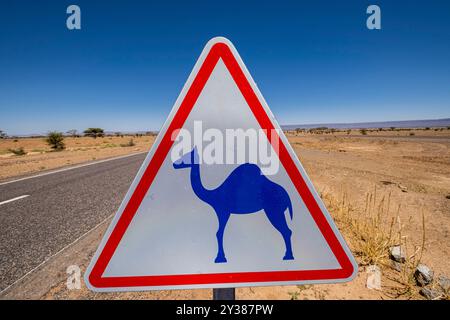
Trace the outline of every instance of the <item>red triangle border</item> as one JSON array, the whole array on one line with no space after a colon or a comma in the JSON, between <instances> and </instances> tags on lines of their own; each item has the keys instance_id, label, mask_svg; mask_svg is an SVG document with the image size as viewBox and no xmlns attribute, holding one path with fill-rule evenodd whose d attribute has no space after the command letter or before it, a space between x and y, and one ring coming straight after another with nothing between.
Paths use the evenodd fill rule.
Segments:
<instances>
[{"instance_id":1,"label":"red triangle border","mask_svg":"<svg viewBox=\"0 0 450 320\"><path fill-rule=\"evenodd\" d=\"M217 42L212 46L186 94L154 154L104 246L88 277L90 283L94 288L146 287L221 284L228 283L260 283L296 281L342 279L350 278L354 271L354 267L297 167L284 144L277 134L271 121L259 99L227 43L223 42ZM102 276L115 251L159 170L173 143L171 136L173 131L183 127L185 121L196 102L219 59L224 62L259 124L265 131L270 142L272 133L279 142L279 157L281 162L340 265L341 269L286 271L254 272L226 273L167 275L106 277Z\"/></svg>"}]
</instances>

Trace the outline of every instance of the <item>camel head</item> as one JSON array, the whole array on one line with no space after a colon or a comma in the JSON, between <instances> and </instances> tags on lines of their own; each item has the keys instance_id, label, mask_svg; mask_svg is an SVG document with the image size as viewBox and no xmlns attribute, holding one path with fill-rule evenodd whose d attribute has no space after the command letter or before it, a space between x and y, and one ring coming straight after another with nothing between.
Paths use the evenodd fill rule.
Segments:
<instances>
[{"instance_id":1,"label":"camel head","mask_svg":"<svg viewBox=\"0 0 450 320\"><path fill-rule=\"evenodd\" d=\"M196 147L194 147L192 151L185 154L179 159L173 162L173 167L176 169L189 168L193 166L194 165L199 164L199 157L198 152Z\"/></svg>"}]
</instances>

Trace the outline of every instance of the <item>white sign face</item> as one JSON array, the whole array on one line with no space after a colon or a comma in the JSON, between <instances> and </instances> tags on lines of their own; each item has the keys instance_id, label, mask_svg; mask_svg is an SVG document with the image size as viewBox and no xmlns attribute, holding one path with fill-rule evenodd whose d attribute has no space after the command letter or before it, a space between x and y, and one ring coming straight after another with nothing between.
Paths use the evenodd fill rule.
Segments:
<instances>
[{"instance_id":1,"label":"white sign face","mask_svg":"<svg viewBox=\"0 0 450 320\"><path fill-rule=\"evenodd\" d=\"M163 289L227 287L340 282L349 281L357 274L357 266L348 248L313 186L233 45L226 39L219 37L209 41L198 60L173 109L131 186L89 266L85 278L88 288L97 291L159 290Z\"/></svg>"}]
</instances>

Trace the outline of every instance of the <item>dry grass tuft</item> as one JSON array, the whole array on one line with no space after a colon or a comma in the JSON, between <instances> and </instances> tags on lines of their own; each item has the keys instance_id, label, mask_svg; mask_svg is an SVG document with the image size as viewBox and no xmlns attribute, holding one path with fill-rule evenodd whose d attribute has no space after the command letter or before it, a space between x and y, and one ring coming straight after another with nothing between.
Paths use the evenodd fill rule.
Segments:
<instances>
[{"instance_id":1,"label":"dry grass tuft","mask_svg":"<svg viewBox=\"0 0 450 320\"><path fill-rule=\"evenodd\" d=\"M420 244L415 244L408 240L408 236L404 234L403 230L404 226L398 216L397 219L398 230L396 239L397 243L401 244L405 251L406 260L404 264L401 265L399 276L391 276L388 278L401 286L399 287L390 287L387 293L390 297L397 298L402 297L409 298L417 298L420 294L415 280L414 273L417 267L421 262L422 259L426 241L425 234L425 216L422 208L421 212L422 216L422 240Z\"/></svg>"},{"instance_id":2,"label":"dry grass tuft","mask_svg":"<svg viewBox=\"0 0 450 320\"><path fill-rule=\"evenodd\" d=\"M390 200L391 194L389 193L387 197L383 196L380 201L377 198L377 190L375 188L373 193L367 193L366 197L364 210L359 210L352 205L349 200L346 192L343 193L341 199L338 200L328 193L323 193L322 197L327 204L330 211L334 213L334 218L341 230L351 237L354 254L358 257L359 265L364 266L374 265L385 266L389 263L389 248L397 244L393 235L394 219L390 206ZM397 218L400 210L400 205L396 212Z\"/></svg>"},{"instance_id":3,"label":"dry grass tuft","mask_svg":"<svg viewBox=\"0 0 450 320\"><path fill-rule=\"evenodd\" d=\"M360 266L376 265L388 272L382 274L398 285L386 287L385 293L392 298L419 298L419 288L415 285L414 272L421 260L425 246L425 217L422 209L422 240L420 244L412 244L404 233L404 227L400 218L401 204L392 209L391 202L391 193L379 196L375 185L374 191L366 194L364 209L358 209L350 203L347 192L343 192L341 199L336 199L332 194L323 192L321 196L332 213L335 220L341 231L345 233ZM397 245L402 246L406 256L406 262L400 265L400 271L394 270L390 256L390 248Z\"/></svg>"},{"instance_id":4,"label":"dry grass tuft","mask_svg":"<svg viewBox=\"0 0 450 320\"><path fill-rule=\"evenodd\" d=\"M10 148L7 150L17 156L27 155L27 151L26 153L23 147L18 147L20 148Z\"/></svg>"}]
</instances>

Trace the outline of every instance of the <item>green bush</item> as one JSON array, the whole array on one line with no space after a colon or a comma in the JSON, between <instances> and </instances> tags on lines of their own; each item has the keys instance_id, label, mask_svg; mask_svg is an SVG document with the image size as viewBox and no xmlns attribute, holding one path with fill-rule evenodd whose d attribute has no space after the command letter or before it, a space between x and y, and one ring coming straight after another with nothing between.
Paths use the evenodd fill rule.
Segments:
<instances>
[{"instance_id":1,"label":"green bush","mask_svg":"<svg viewBox=\"0 0 450 320\"><path fill-rule=\"evenodd\" d=\"M46 139L47 144L49 144L52 149L59 151L65 149L65 143L63 142L64 138L63 134L60 132L52 131L54 132L49 132Z\"/></svg>"}]
</instances>

